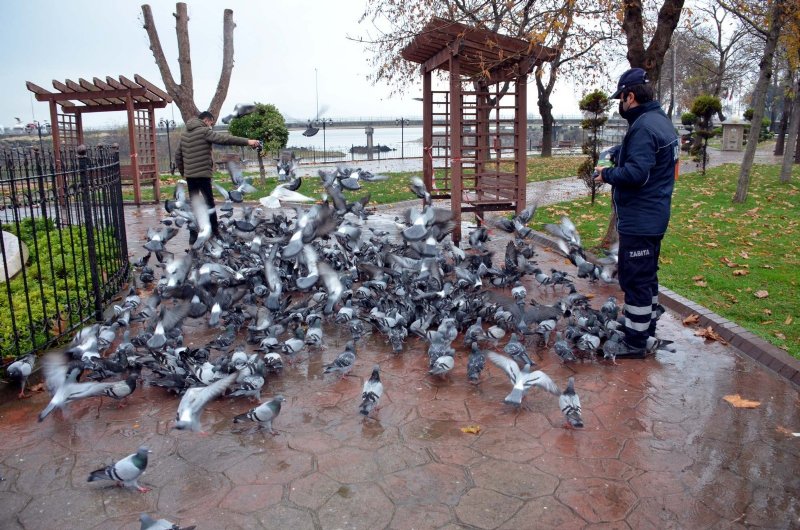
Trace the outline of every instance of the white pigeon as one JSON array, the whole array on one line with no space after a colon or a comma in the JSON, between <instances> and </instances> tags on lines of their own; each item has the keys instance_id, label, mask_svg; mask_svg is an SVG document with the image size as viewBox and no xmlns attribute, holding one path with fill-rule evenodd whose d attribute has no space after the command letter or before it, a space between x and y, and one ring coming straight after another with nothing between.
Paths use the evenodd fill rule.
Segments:
<instances>
[{"instance_id":1,"label":"white pigeon","mask_svg":"<svg viewBox=\"0 0 800 530\"><path fill-rule=\"evenodd\" d=\"M240 423L246 421L251 421L259 424L259 428L266 427L273 436L279 433L273 429L272 422L279 414L281 410L281 405L286 399L281 395L276 395L273 399L263 403L247 412L234 417L234 423Z\"/></svg>"},{"instance_id":2,"label":"white pigeon","mask_svg":"<svg viewBox=\"0 0 800 530\"><path fill-rule=\"evenodd\" d=\"M526 365L521 371L516 362L509 358L490 351L488 354L491 361L505 372L514 386L509 394L505 397L504 402L508 404L519 406L525 393L534 385L555 395L561 394L558 387L548 375L539 370L531 372L530 366Z\"/></svg>"},{"instance_id":3,"label":"white pigeon","mask_svg":"<svg viewBox=\"0 0 800 530\"><path fill-rule=\"evenodd\" d=\"M375 409L383 393L383 386L380 377L380 367L376 364L373 368L370 378L364 383L362 391L362 401L359 408L360 415L368 416Z\"/></svg>"},{"instance_id":4,"label":"white pigeon","mask_svg":"<svg viewBox=\"0 0 800 530\"><path fill-rule=\"evenodd\" d=\"M183 430L188 429L197 432L201 430L200 420L200 416L204 407L213 399L223 394L228 387L237 377L238 373L233 373L205 387L193 387L188 389L180 401L177 411L175 429Z\"/></svg>"},{"instance_id":5,"label":"white pigeon","mask_svg":"<svg viewBox=\"0 0 800 530\"><path fill-rule=\"evenodd\" d=\"M280 184L274 188L272 192L268 195L259 199L260 204L267 208L274 209L281 208L281 201L286 202L312 202L316 200L293 190L287 189L288 182L287 184Z\"/></svg>"},{"instance_id":6,"label":"white pigeon","mask_svg":"<svg viewBox=\"0 0 800 530\"><path fill-rule=\"evenodd\" d=\"M195 530L196 526L194 525L187 527L182 527L165 519L154 519L146 513L142 513L140 516L140 524L141 522L140 530Z\"/></svg>"},{"instance_id":7,"label":"white pigeon","mask_svg":"<svg viewBox=\"0 0 800 530\"><path fill-rule=\"evenodd\" d=\"M584 426L581 414L582 411L579 397L574 390L574 377L569 377L567 387L559 397L559 406L562 412L565 416L566 422L565 427L581 428Z\"/></svg>"},{"instance_id":8,"label":"white pigeon","mask_svg":"<svg viewBox=\"0 0 800 530\"><path fill-rule=\"evenodd\" d=\"M145 446L141 446L136 452L106 467L91 472L87 480L89 482L100 480L112 480L116 481L118 485L126 487L135 487L138 491L143 493L151 490L138 484L138 479L144 472L148 464L148 455L151 451Z\"/></svg>"}]
</instances>

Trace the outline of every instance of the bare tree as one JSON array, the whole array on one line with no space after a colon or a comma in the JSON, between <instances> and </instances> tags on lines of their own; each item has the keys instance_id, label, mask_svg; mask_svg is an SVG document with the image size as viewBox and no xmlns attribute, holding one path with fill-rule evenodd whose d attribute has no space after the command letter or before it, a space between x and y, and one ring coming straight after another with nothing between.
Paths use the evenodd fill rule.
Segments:
<instances>
[{"instance_id":1,"label":"bare tree","mask_svg":"<svg viewBox=\"0 0 800 530\"><path fill-rule=\"evenodd\" d=\"M194 99L194 90L188 26L189 18L186 4L180 1L176 6L176 31L178 46L178 58L180 77L180 84L175 81L162 48L150 6L146 4L141 6L144 22L143 26L147 33L152 51L166 89L179 109L184 122L198 115L199 111ZM232 10L226 9L223 16L223 63L217 87L208 109L214 116L218 116L227 94L234 62L233 31L235 27Z\"/></svg>"},{"instance_id":2,"label":"bare tree","mask_svg":"<svg viewBox=\"0 0 800 530\"><path fill-rule=\"evenodd\" d=\"M759 63L759 75L753 98L753 115L751 121L752 125L746 146L737 184L737 189L733 198L733 203L742 203L746 201L749 188L752 167L756 149L759 139L758 129L764 116L766 91L772 75L772 64L785 16L785 3L781 0L772 0L765 15L744 0L736 0L729 3L725 0L720 0L720 5L738 17L753 30L761 34L764 39L764 49L762 57Z\"/></svg>"},{"instance_id":3,"label":"bare tree","mask_svg":"<svg viewBox=\"0 0 800 530\"><path fill-rule=\"evenodd\" d=\"M787 183L791 181L792 166L794 162L794 155L798 134L798 127L800 127L800 101L797 100L800 98L800 76L795 72L796 81L793 88L791 111L791 116L789 120L784 152L780 176L780 183Z\"/></svg>"}]
</instances>

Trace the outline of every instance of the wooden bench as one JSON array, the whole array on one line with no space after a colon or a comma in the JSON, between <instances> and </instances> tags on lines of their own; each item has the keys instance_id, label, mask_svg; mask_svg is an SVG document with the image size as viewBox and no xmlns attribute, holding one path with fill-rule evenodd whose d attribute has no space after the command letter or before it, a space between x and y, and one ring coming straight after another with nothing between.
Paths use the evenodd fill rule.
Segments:
<instances>
[{"instance_id":1,"label":"wooden bench","mask_svg":"<svg viewBox=\"0 0 800 530\"><path fill-rule=\"evenodd\" d=\"M561 140L559 141L558 142L557 147L563 149L570 149L574 148L575 144L575 142L571 140Z\"/></svg>"}]
</instances>

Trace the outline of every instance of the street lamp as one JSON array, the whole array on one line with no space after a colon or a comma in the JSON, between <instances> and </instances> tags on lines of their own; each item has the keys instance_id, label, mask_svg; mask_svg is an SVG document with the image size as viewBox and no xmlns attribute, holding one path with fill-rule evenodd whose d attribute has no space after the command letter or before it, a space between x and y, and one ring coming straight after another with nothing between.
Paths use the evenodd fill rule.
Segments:
<instances>
[{"instance_id":1,"label":"street lamp","mask_svg":"<svg viewBox=\"0 0 800 530\"><path fill-rule=\"evenodd\" d=\"M176 167L172 159L171 152L170 128L174 129L176 125L174 120L166 119L162 117L158 123L159 128L164 128L166 129L168 144L168 153L170 169L170 173L174 175Z\"/></svg>"},{"instance_id":2,"label":"street lamp","mask_svg":"<svg viewBox=\"0 0 800 530\"><path fill-rule=\"evenodd\" d=\"M326 128L327 124L332 124L333 120L329 118L325 119L319 120L315 124L318 128L321 124L323 132L323 164L326 160L327 153L326 148Z\"/></svg>"},{"instance_id":3,"label":"street lamp","mask_svg":"<svg viewBox=\"0 0 800 530\"><path fill-rule=\"evenodd\" d=\"M37 130L40 146L40 152L44 152L43 146L42 131L44 130L49 134L51 130L51 124L47 121L41 122L34 120L28 127L29 133L31 128L31 127Z\"/></svg>"},{"instance_id":4,"label":"street lamp","mask_svg":"<svg viewBox=\"0 0 800 530\"><path fill-rule=\"evenodd\" d=\"M404 126L409 124L411 122L407 119L403 118L400 118L395 120L396 125L400 125L401 129L401 159L405 158L404 157Z\"/></svg>"}]
</instances>

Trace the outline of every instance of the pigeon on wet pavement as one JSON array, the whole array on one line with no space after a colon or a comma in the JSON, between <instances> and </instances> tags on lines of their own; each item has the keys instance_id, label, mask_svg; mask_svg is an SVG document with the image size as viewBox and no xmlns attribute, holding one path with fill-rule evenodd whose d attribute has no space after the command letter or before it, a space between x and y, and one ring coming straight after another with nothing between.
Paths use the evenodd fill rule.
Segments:
<instances>
[{"instance_id":1,"label":"pigeon on wet pavement","mask_svg":"<svg viewBox=\"0 0 800 530\"><path fill-rule=\"evenodd\" d=\"M267 428L271 435L276 435L279 433L273 429L272 424L273 420L278 416L281 410L281 405L286 399L281 395L277 395L272 399L259 405L245 413L235 416L233 420L234 423L241 423L247 421L256 422L260 428Z\"/></svg>"},{"instance_id":2,"label":"pigeon on wet pavement","mask_svg":"<svg viewBox=\"0 0 800 530\"><path fill-rule=\"evenodd\" d=\"M376 409L379 401L383 393L383 385L380 378L380 367L376 364L373 368L370 378L364 383L362 391L362 401L359 407L359 413L365 416L369 416L372 411Z\"/></svg>"},{"instance_id":3,"label":"pigeon on wet pavement","mask_svg":"<svg viewBox=\"0 0 800 530\"><path fill-rule=\"evenodd\" d=\"M344 351L339 354L334 361L324 366L324 374L337 373L343 377L351 371L355 363L356 355L354 342L351 340L346 343Z\"/></svg>"},{"instance_id":4,"label":"pigeon on wet pavement","mask_svg":"<svg viewBox=\"0 0 800 530\"><path fill-rule=\"evenodd\" d=\"M196 525L188 526L180 526L165 519L154 519L149 515L145 513L141 513L139 518L141 523L140 530L196 530Z\"/></svg>"},{"instance_id":5,"label":"pigeon on wet pavement","mask_svg":"<svg viewBox=\"0 0 800 530\"><path fill-rule=\"evenodd\" d=\"M580 400L574 389L574 377L570 376L568 380L567 386L559 397L559 406L565 417L566 422L565 425L574 428L582 428L584 425L581 414L581 407Z\"/></svg>"},{"instance_id":6,"label":"pigeon on wet pavement","mask_svg":"<svg viewBox=\"0 0 800 530\"><path fill-rule=\"evenodd\" d=\"M148 462L148 454L151 452L147 446L140 446L136 452L110 465L91 472L87 480L89 482L100 480L112 480L117 482L117 485L130 488L132 487L143 493L149 491L150 488L140 486L138 480L147 468Z\"/></svg>"},{"instance_id":7,"label":"pigeon on wet pavement","mask_svg":"<svg viewBox=\"0 0 800 530\"><path fill-rule=\"evenodd\" d=\"M20 382L21 388L17 398L21 399L28 397L24 393L28 378L31 374L36 361L36 354L28 354L10 364L6 370L6 374L11 378Z\"/></svg>"}]
</instances>

